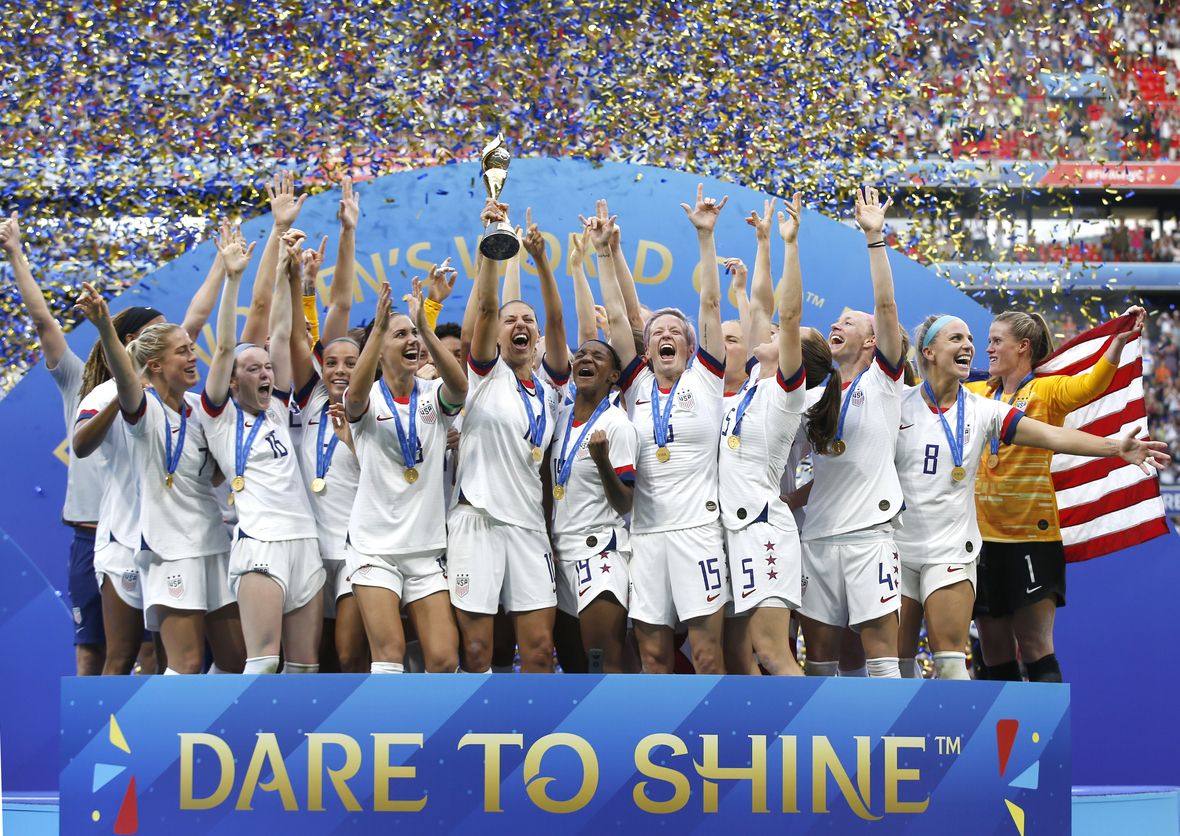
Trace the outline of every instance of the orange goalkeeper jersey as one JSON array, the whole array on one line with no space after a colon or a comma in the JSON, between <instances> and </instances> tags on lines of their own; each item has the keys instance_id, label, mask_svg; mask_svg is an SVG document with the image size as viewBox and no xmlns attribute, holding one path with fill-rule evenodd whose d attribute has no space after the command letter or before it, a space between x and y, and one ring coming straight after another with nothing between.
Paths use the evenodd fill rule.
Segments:
<instances>
[{"instance_id":1,"label":"orange goalkeeper jersey","mask_svg":"<svg viewBox=\"0 0 1180 836\"><path fill-rule=\"evenodd\" d=\"M999 463L994 469L987 466L990 448L985 449L976 480L976 499L979 527L984 540L998 542L1061 541L1057 504L1050 471L1052 452L1044 449L1001 444L998 453ZM1101 357L1088 374L1076 376L1061 375L1036 378L1017 391L1013 405L1035 420L1062 427L1067 414L1099 397L1111 384L1118 367ZM994 397L996 391L986 382L967 383L968 389L985 397Z\"/></svg>"}]
</instances>

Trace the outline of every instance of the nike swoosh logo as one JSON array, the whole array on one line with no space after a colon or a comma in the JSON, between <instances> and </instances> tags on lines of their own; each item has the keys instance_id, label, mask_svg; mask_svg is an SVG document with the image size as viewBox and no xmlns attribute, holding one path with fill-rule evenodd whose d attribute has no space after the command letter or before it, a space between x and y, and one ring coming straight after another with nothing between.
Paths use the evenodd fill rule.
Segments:
<instances>
[{"instance_id":1,"label":"nike swoosh logo","mask_svg":"<svg viewBox=\"0 0 1180 836\"><path fill-rule=\"evenodd\" d=\"M589 588L578 591L580 592L579 593L579 597L583 596L585 593L589 591Z\"/></svg>"},{"instance_id":2,"label":"nike swoosh logo","mask_svg":"<svg viewBox=\"0 0 1180 836\"><path fill-rule=\"evenodd\" d=\"M963 567L948 567L948 570L947 568L948 573L956 571L963 571Z\"/></svg>"},{"instance_id":3,"label":"nike swoosh logo","mask_svg":"<svg viewBox=\"0 0 1180 836\"><path fill-rule=\"evenodd\" d=\"M641 405L650 403L650 401L644 401L638 400L634 403L636 403L636 405Z\"/></svg>"},{"instance_id":4,"label":"nike swoosh logo","mask_svg":"<svg viewBox=\"0 0 1180 836\"><path fill-rule=\"evenodd\" d=\"M915 425L913 424L909 424L911 425L901 425L898 430L902 430L910 428Z\"/></svg>"},{"instance_id":5,"label":"nike swoosh logo","mask_svg":"<svg viewBox=\"0 0 1180 836\"><path fill-rule=\"evenodd\" d=\"M757 590L751 590L742 593L742 599L746 598L755 591Z\"/></svg>"},{"instance_id":6,"label":"nike swoosh logo","mask_svg":"<svg viewBox=\"0 0 1180 836\"><path fill-rule=\"evenodd\" d=\"M886 603L892 599L897 597L896 593L895 595L887 597L881 597L880 600L881 603Z\"/></svg>"},{"instance_id":7,"label":"nike swoosh logo","mask_svg":"<svg viewBox=\"0 0 1180 836\"><path fill-rule=\"evenodd\" d=\"M711 602L718 598L719 597L719 593L707 597L707 602Z\"/></svg>"},{"instance_id":8,"label":"nike swoosh logo","mask_svg":"<svg viewBox=\"0 0 1180 836\"><path fill-rule=\"evenodd\" d=\"M379 421L383 421L392 420L393 416L387 416L383 417L378 415L377 420Z\"/></svg>"},{"instance_id":9,"label":"nike swoosh logo","mask_svg":"<svg viewBox=\"0 0 1180 836\"><path fill-rule=\"evenodd\" d=\"M1042 588L1042 584L1032 588L1026 588L1026 594L1030 594Z\"/></svg>"}]
</instances>

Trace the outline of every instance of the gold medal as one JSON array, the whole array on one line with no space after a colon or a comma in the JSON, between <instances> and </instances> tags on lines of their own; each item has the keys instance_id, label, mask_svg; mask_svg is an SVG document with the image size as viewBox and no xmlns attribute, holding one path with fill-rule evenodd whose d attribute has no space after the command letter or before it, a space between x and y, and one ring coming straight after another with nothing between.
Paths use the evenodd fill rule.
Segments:
<instances>
[{"instance_id":1,"label":"gold medal","mask_svg":"<svg viewBox=\"0 0 1180 836\"><path fill-rule=\"evenodd\" d=\"M840 439L836 439L832 446L832 453L837 456L842 455L846 450L846 444Z\"/></svg>"},{"instance_id":2,"label":"gold medal","mask_svg":"<svg viewBox=\"0 0 1180 836\"><path fill-rule=\"evenodd\" d=\"M228 499L228 505L233 506L235 503L235 496L232 492Z\"/></svg>"},{"instance_id":3,"label":"gold medal","mask_svg":"<svg viewBox=\"0 0 1180 836\"><path fill-rule=\"evenodd\" d=\"M670 451L666 446L662 446L657 449L656 456L657 460L661 463L667 462L670 458Z\"/></svg>"},{"instance_id":4,"label":"gold medal","mask_svg":"<svg viewBox=\"0 0 1180 836\"><path fill-rule=\"evenodd\" d=\"M954 481L959 482L963 481L967 477L967 472L965 468L961 466L956 466L952 471L951 475Z\"/></svg>"},{"instance_id":5,"label":"gold medal","mask_svg":"<svg viewBox=\"0 0 1180 836\"><path fill-rule=\"evenodd\" d=\"M997 467L999 462L999 455L991 454L988 459L987 464L989 468L993 469Z\"/></svg>"},{"instance_id":6,"label":"gold medal","mask_svg":"<svg viewBox=\"0 0 1180 836\"><path fill-rule=\"evenodd\" d=\"M728 446L732 449L736 450L740 448L741 444L740 437L737 435L730 435L728 442Z\"/></svg>"},{"instance_id":7,"label":"gold medal","mask_svg":"<svg viewBox=\"0 0 1180 836\"><path fill-rule=\"evenodd\" d=\"M316 477L311 484L312 492L319 493L325 489L326 483L325 479Z\"/></svg>"},{"instance_id":8,"label":"gold medal","mask_svg":"<svg viewBox=\"0 0 1180 836\"><path fill-rule=\"evenodd\" d=\"M560 485L555 485L552 492L554 498L559 501L563 499L565 495L565 491L564 487Z\"/></svg>"},{"instance_id":9,"label":"gold medal","mask_svg":"<svg viewBox=\"0 0 1180 836\"><path fill-rule=\"evenodd\" d=\"M541 462L543 457L543 453L542 448L538 446L534 446L532 450L532 459L536 462Z\"/></svg>"},{"instance_id":10,"label":"gold medal","mask_svg":"<svg viewBox=\"0 0 1180 836\"><path fill-rule=\"evenodd\" d=\"M166 488L172 488L174 479L172 473L167 473L165 481Z\"/></svg>"},{"instance_id":11,"label":"gold medal","mask_svg":"<svg viewBox=\"0 0 1180 836\"><path fill-rule=\"evenodd\" d=\"M231 484L233 491L239 491L243 490L245 483L244 476L238 475L233 478Z\"/></svg>"},{"instance_id":12,"label":"gold medal","mask_svg":"<svg viewBox=\"0 0 1180 836\"><path fill-rule=\"evenodd\" d=\"M419 477L419 473L416 468L410 467L405 470L404 475L407 482L412 484L417 481Z\"/></svg>"}]
</instances>

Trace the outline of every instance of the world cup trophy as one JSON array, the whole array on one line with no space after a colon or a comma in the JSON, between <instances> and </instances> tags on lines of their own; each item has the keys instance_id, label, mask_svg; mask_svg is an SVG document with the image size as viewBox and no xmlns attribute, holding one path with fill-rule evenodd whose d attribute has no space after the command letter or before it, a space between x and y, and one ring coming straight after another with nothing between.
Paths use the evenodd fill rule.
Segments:
<instances>
[{"instance_id":1,"label":"world cup trophy","mask_svg":"<svg viewBox=\"0 0 1180 836\"><path fill-rule=\"evenodd\" d=\"M502 132L482 150L481 156L482 178L489 197L498 201L506 180L508 167L511 159ZM520 243L510 223L506 221L491 223L480 243L480 252L487 258L498 261L506 260L516 255L520 247Z\"/></svg>"}]
</instances>

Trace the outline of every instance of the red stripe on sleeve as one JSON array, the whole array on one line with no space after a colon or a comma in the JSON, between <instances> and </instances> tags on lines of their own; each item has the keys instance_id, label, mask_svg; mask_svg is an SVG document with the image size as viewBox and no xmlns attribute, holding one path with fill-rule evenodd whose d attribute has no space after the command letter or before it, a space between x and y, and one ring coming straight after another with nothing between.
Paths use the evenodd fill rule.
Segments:
<instances>
[{"instance_id":1,"label":"red stripe on sleeve","mask_svg":"<svg viewBox=\"0 0 1180 836\"><path fill-rule=\"evenodd\" d=\"M478 375L483 378L492 370L500 356L497 353L497 357L487 362L476 361L473 356L469 355L468 360L469 367Z\"/></svg>"},{"instance_id":2,"label":"red stripe on sleeve","mask_svg":"<svg viewBox=\"0 0 1180 836\"><path fill-rule=\"evenodd\" d=\"M698 347L696 357L705 365L703 366L720 379L724 377L725 365L724 360L719 360L713 357L701 347Z\"/></svg>"},{"instance_id":3,"label":"red stripe on sleeve","mask_svg":"<svg viewBox=\"0 0 1180 836\"><path fill-rule=\"evenodd\" d=\"M219 405L214 404L208 395L207 391L202 391L201 400L202 407L207 414L213 417L219 416L224 410L229 401L229 397L227 392L226 400Z\"/></svg>"},{"instance_id":4,"label":"red stripe on sleeve","mask_svg":"<svg viewBox=\"0 0 1180 836\"><path fill-rule=\"evenodd\" d=\"M1001 433L1001 439L1005 445L1012 445L1014 436L1018 422L1024 417L1024 413L1017 409L1011 408L1004 420Z\"/></svg>"},{"instance_id":5,"label":"red stripe on sleeve","mask_svg":"<svg viewBox=\"0 0 1180 836\"><path fill-rule=\"evenodd\" d=\"M642 359L636 356L624 371L619 383L621 391L625 393L635 381L640 372L643 367Z\"/></svg>"},{"instance_id":6,"label":"red stripe on sleeve","mask_svg":"<svg viewBox=\"0 0 1180 836\"><path fill-rule=\"evenodd\" d=\"M799 369L792 375L790 379L784 379L780 368L777 372L775 376L779 384L784 390L789 392L797 389L805 383L806 377L804 366L800 365Z\"/></svg>"}]
</instances>

